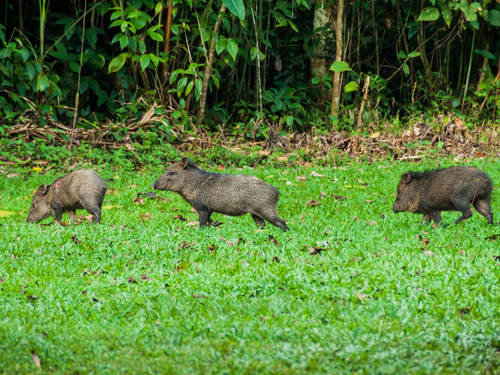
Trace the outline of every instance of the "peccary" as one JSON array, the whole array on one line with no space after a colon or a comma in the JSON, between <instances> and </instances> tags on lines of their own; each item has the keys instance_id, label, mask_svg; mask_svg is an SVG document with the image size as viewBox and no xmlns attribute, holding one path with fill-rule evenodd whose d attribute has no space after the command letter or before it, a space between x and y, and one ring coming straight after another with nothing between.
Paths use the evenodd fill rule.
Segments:
<instances>
[{"instance_id":1,"label":"peccary","mask_svg":"<svg viewBox=\"0 0 500 375\"><path fill-rule=\"evenodd\" d=\"M105 181L95 172L91 170L81 169L57 179L50 185L42 184L35 193L29 212L27 220L28 223L38 222L50 216L55 216L56 223L61 221L63 212L69 212L70 222L74 224L75 212L78 209L85 209L95 216L95 223L100 223L101 217L101 210L102 204L107 188Z\"/></svg>"},{"instance_id":2,"label":"peccary","mask_svg":"<svg viewBox=\"0 0 500 375\"><path fill-rule=\"evenodd\" d=\"M250 213L256 224L262 228L265 224L264 219L276 226L288 231L285 221L279 218L276 209L279 193L278 189L253 176L212 173L200 169L186 157L170 168L152 185L153 189L169 191L177 193L196 210L199 216L199 225L201 229L209 222L211 226L215 223L210 217L213 212L231 216L239 216Z\"/></svg>"},{"instance_id":3,"label":"peccary","mask_svg":"<svg viewBox=\"0 0 500 375\"><path fill-rule=\"evenodd\" d=\"M471 202L480 214L487 218L489 224L493 224L493 212L490 204L492 193L492 180L484 173L481 178L482 171L470 166L456 166L451 168L431 170L423 172L415 172L411 171L403 174L397 188L397 196L393 206L393 213L404 212L423 213L423 222L429 223L432 219L438 224L442 223L440 211L458 211L463 214L454 223L458 223L472 216L470 206ZM473 200L477 188L477 193L473 202Z\"/></svg>"}]
</instances>

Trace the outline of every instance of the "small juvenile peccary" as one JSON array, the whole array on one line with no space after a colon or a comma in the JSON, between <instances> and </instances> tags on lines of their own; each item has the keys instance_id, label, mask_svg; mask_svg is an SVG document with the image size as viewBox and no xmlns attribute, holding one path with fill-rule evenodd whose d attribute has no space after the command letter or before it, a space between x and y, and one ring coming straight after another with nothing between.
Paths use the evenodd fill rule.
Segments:
<instances>
[{"instance_id":1,"label":"small juvenile peccary","mask_svg":"<svg viewBox=\"0 0 500 375\"><path fill-rule=\"evenodd\" d=\"M259 227L263 227L265 223L264 219L274 225L288 231L285 221L279 218L276 209L279 194L279 190L254 176L221 174L208 172L200 169L187 158L183 158L180 162L170 168L151 186L155 189L176 192L197 211L199 218L199 225L202 229L207 223L214 224L210 217L213 212L231 216L239 216L249 213Z\"/></svg>"},{"instance_id":2,"label":"small juvenile peccary","mask_svg":"<svg viewBox=\"0 0 500 375\"><path fill-rule=\"evenodd\" d=\"M81 169L57 179L50 185L43 184L39 187L34 196L29 212L27 220L28 223L39 222L44 219L51 216L55 216L56 223L61 221L63 212L69 212L70 222L74 224L75 212L78 209L85 209L95 216L95 223L100 223L102 203L107 190L107 186L104 180L95 172L91 170Z\"/></svg>"},{"instance_id":3,"label":"small juvenile peccary","mask_svg":"<svg viewBox=\"0 0 500 375\"><path fill-rule=\"evenodd\" d=\"M393 206L393 213L404 212L420 213L424 214L423 221L428 223L433 220L440 225L441 217L440 211L458 211L463 214L454 223L458 223L472 216L469 210L477 188L477 193L473 205L479 213L487 218L489 224L493 224L493 212L490 204L492 193L492 180L484 173L481 179L482 172L475 167L463 166L457 166L444 169L440 169L421 172L408 172L403 174L397 188L397 196ZM479 190L477 187L480 181Z\"/></svg>"}]
</instances>

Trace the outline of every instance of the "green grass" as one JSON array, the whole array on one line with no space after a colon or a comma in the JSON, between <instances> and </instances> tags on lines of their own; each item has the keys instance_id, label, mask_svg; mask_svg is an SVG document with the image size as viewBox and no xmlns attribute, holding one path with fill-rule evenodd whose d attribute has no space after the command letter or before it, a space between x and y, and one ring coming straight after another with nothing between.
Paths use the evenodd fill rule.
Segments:
<instances>
[{"instance_id":1,"label":"green grass","mask_svg":"<svg viewBox=\"0 0 500 375\"><path fill-rule=\"evenodd\" d=\"M105 179L114 178L104 204L116 207L103 210L102 226L83 224L68 227L25 224L27 211L0 219L0 374L47 373L296 374L300 373L417 374L479 374L500 372L500 257L500 240L484 239L499 232L500 207L498 190L494 191L493 207L496 225L488 226L485 218L475 212L454 245L450 246L462 227L453 223L460 213L443 213L444 227L420 226L421 215L392 213L393 194L402 171L437 166L437 162L428 161L423 164L382 162L331 167L275 169L268 167L228 169L224 172L255 175L279 188L282 194L277 208L292 230L285 233L269 224L259 231L250 216L231 217L215 214L212 218L225 224L204 230L185 225L198 219L181 197L167 191L159 194L171 201L144 198L144 205L132 204L137 193L151 191L150 185L163 171L159 169L137 173L90 165ZM16 212L28 209L33 192L41 183L49 183L60 174L18 170L19 177L0 179L1 210ZM500 182L500 161L489 163L487 171L498 186ZM31 352L37 353L42 362L42 370L37 370ZM327 249L314 257L308 250L314 246ZM318 206L305 205L311 199L322 202ZM332 198L331 194L347 197L344 201ZM179 214L188 219L184 222L173 218ZM306 182L297 181L296 176L307 176ZM274 235L279 247L268 238ZM140 218L150 212L151 220ZM324 177L311 176L313 170Z\"/></svg>"}]
</instances>

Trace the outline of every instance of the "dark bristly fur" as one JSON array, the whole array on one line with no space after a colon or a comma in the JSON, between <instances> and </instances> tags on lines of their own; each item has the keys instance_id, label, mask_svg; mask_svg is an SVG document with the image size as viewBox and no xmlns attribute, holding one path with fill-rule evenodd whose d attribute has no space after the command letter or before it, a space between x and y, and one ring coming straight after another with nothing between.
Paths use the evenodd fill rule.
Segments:
<instances>
[{"instance_id":1,"label":"dark bristly fur","mask_svg":"<svg viewBox=\"0 0 500 375\"><path fill-rule=\"evenodd\" d=\"M279 193L278 189L253 176L212 173L200 169L187 158L183 158L180 162L169 169L152 185L153 189L169 191L177 193L196 210L199 216L199 223L200 229L209 223L213 225L214 221L209 217L215 212L230 216L239 216L250 213L258 226L263 227L266 220L272 224L288 231L285 221L279 218L276 209Z\"/></svg>"},{"instance_id":2,"label":"dark bristly fur","mask_svg":"<svg viewBox=\"0 0 500 375\"><path fill-rule=\"evenodd\" d=\"M101 217L101 210L102 204L107 188L105 181L95 172L90 170L81 169L57 179L50 185L42 184L34 196L27 219L28 223L39 222L44 219L51 216L55 216L56 223L61 221L63 212L69 212L70 222L74 224L75 212L78 209L85 209L95 216L95 223L100 223Z\"/></svg>"},{"instance_id":3,"label":"dark bristly fur","mask_svg":"<svg viewBox=\"0 0 500 375\"><path fill-rule=\"evenodd\" d=\"M407 172L403 174L397 188L397 196L393 206L394 213L402 212L423 213L423 221L428 222L432 220L439 224L441 220L440 211L458 211L463 214L454 223L458 223L472 216L472 212L468 213L477 188L477 194L473 205L479 213L487 218L489 224L493 224L493 212L490 205L493 187L492 181L486 173L482 175L482 171L470 166L456 166L451 168L430 170L422 172ZM479 190L477 187L480 181Z\"/></svg>"}]
</instances>

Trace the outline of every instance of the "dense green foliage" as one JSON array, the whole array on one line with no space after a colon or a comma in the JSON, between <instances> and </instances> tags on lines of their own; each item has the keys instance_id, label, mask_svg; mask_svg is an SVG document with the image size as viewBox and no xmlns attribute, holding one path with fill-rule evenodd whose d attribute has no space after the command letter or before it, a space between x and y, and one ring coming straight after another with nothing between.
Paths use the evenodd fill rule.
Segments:
<instances>
[{"instance_id":1,"label":"dense green foliage","mask_svg":"<svg viewBox=\"0 0 500 375\"><path fill-rule=\"evenodd\" d=\"M460 213L443 213L444 227L420 226L421 215L391 213L393 197L400 174L406 170L453 165L452 158L439 162L428 158L423 164L379 162L320 167L276 169L271 166L225 170L257 176L281 189L281 198L277 208L292 230L285 233L271 225L259 231L249 215L235 218L213 215L225 224L202 231L186 224L197 219L186 203L174 193L160 192L168 200L144 198L144 205L132 203L137 194L150 191L150 185L163 171L160 166L138 173L125 171L118 163L100 162L86 166L98 170L111 189L106 197L102 225L50 226L24 223L32 193L41 183L50 183L61 171L12 170L20 176L0 179L0 210L22 213L0 218L0 373L34 373L36 369L31 352L40 358L43 371L54 373L259 373L288 374L292 373L473 374L497 373L500 367L499 346L499 240L484 239L498 233L498 224L488 226L484 217L476 213L468 220L458 240L450 248L461 227L452 223ZM486 167L494 182L500 180L500 165L497 160ZM496 189L491 202L498 221L500 206ZM313 246L325 250L310 256ZM306 204L311 198L321 203L315 206ZM174 219L178 214L186 218L186 222Z\"/></svg>"},{"instance_id":2,"label":"dense green foliage","mask_svg":"<svg viewBox=\"0 0 500 375\"><path fill-rule=\"evenodd\" d=\"M22 113L29 108L36 110L42 123L47 120L45 113L64 123L71 123L76 102L78 106L78 127L98 127L107 118L122 120L139 117L154 103L162 106L156 111L165 118L156 125L174 138L178 132L169 132L178 126L184 131L192 128L201 105L204 88L208 91L202 127L209 132L220 124L233 131L252 130L261 115L275 124L280 122L290 130L308 130L311 126L330 127L332 121L328 117L329 97L324 95L331 86L331 75L319 76L314 66L319 60L326 70L331 65L335 51L335 37L333 21L315 29L312 21L323 3L330 20L335 20L336 2L304 0L282 1L207 0L195 2L188 0L102 0L98 2L41 0L7 1L0 11L0 132L23 118ZM482 120L490 119L493 97L490 93L499 57L500 4L487 0L472 3L429 0L415 1L370 1L362 0L346 7L344 22L345 67L345 73L339 127L351 129L362 98L361 88L367 76L371 77L365 121L379 125L395 116L407 117L450 112ZM265 126L261 126L253 136L265 134ZM209 59L212 42L214 46L213 62ZM206 72L211 73L210 79L204 83ZM205 69L210 61L212 71Z\"/></svg>"}]
</instances>

